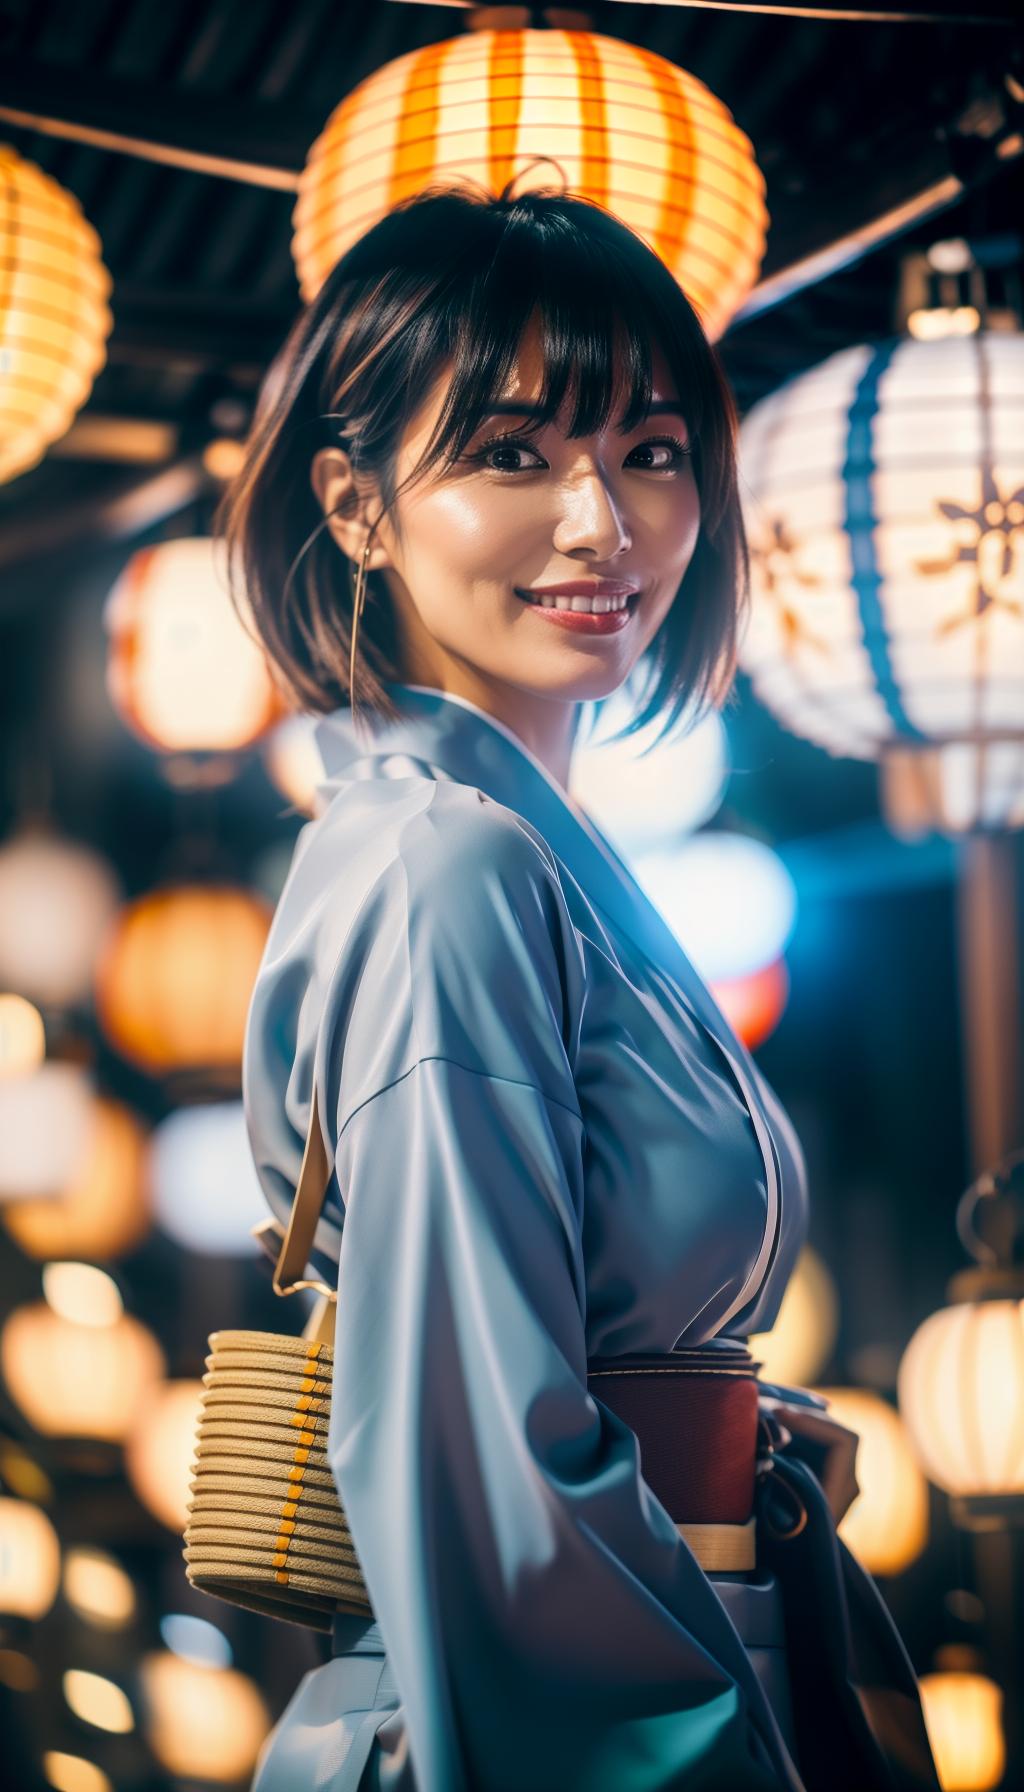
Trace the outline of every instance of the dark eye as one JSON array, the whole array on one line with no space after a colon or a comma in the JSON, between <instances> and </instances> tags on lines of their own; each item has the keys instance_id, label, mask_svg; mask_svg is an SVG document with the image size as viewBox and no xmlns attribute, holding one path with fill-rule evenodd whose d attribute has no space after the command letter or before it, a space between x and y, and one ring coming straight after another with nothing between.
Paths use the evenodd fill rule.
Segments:
<instances>
[{"instance_id":1,"label":"dark eye","mask_svg":"<svg viewBox=\"0 0 1024 1792\"><path fill-rule=\"evenodd\" d=\"M534 455L538 463L543 464L538 452L525 438L506 435L492 438L483 444L478 452L471 457L474 463L488 465L498 472L511 473L536 470L536 466L524 466L515 463L515 457L530 454ZM490 457L499 456L512 457L502 464Z\"/></svg>"},{"instance_id":2,"label":"dark eye","mask_svg":"<svg viewBox=\"0 0 1024 1792\"><path fill-rule=\"evenodd\" d=\"M667 453L668 458L647 463L643 470L672 471L682 464L686 457L692 454L692 448L673 435L645 441L632 451L630 458L636 454L656 454L660 451Z\"/></svg>"}]
</instances>

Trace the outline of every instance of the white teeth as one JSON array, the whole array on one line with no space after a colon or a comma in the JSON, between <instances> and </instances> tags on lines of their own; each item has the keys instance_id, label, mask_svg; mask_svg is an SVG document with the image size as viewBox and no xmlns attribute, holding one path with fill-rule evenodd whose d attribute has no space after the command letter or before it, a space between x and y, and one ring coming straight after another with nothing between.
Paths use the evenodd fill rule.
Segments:
<instances>
[{"instance_id":1,"label":"white teeth","mask_svg":"<svg viewBox=\"0 0 1024 1792\"><path fill-rule=\"evenodd\" d=\"M556 608L560 610L586 613L603 614L624 609L628 602L628 597L590 597L546 594L532 601L540 603L542 607Z\"/></svg>"}]
</instances>

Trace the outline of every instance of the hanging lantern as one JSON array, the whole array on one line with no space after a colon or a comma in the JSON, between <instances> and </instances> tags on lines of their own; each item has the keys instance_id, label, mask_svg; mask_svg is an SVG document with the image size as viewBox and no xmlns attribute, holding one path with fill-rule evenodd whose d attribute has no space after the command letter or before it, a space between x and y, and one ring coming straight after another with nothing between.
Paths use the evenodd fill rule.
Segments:
<instances>
[{"instance_id":1,"label":"hanging lantern","mask_svg":"<svg viewBox=\"0 0 1024 1792\"><path fill-rule=\"evenodd\" d=\"M0 983L44 1005L66 1006L88 995L98 946L121 897L117 884L105 860L91 850L38 827L26 827L0 847Z\"/></svg>"},{"instance_id":2,"label":"hanging lantern","mask_svg":"<svg viewBox=\"0 0 1024 1792\"><path fill-rule=\"evenodd\" d=\"M11 1200L0 1206L0 1217L22 1250L38 1260L58 1257L108 1259L127 1253L142 1241L151 1225L149 1185L146 1173L146 1137L137 1119L126 1106L106 1099L92 1101L88 1135L79 1158L73 1163L70 1179L56 1193L27 1200Z\"/></svg>"},{"instance_id":3,"label":"hanging lantern","mask_svg":"<svg viewBox=\"0 0 1024 1792\"><path fill-rule=\"evenodd\" d=\"M45 1058L45 1027L39 1011L23 997L4 993L0 998L0 1077L19 1076L37 1068Z\"/></svg>"},{"instance_id":4,"label":"hanging lantern","mask_svg":"<svg viewBox=\"0 0 1024 1792\"><path fill-rule=\"evenodd\" d=\"M57 1315L44 1301L17 1308L9 1314L0 1333L0 1369L13 1401L38 1434L71 1439L97 1439L118 1444L128 1435L144 1402L165 1371L164 1355L155 1337L142 1323L124 1313L113 1325L79 1324Z\"/></svg>"},{"instance_id":5,"label":"hanging lantern","mask_svg":"<svg viewBox=\"0 0 1024 1792\"><path fill-rule=\"evenodd\" d=\"M0 1078L0 1204L7 1199L50 1197L70 1180L87 1152L92 1131L94 1097L90 1076L77 1064L48 1061L23 1076Z\"/></svg>"},{"instance_id":6,"label":"hanging lantern","mask_svg":"<svg viewBox=\"0 0 1024 1792\"><path fill-rule=\"evenodd\" d=\"M163 1383L150 1394L126 1443L125 1465L129 1481L142 1504L173 1532L182 1533L187 1522L196 1429L201 1411L202 1381L182 1380Z\"/></svg>"},{"instance_id":7,"label":"hanging lantern","mask_svg":"<svg viewBox=\"0 0 1024 1792\"><path fill-rule=\"evenodd\" d=\"M127 906L117 918L97 967L96 998L100 1021L112 1044L128 1058L153 1074L187 1069L236 1070L240 1066L247 1010L273 912L267 902L246 890L230 886L185 886L158 889Z\"/></svg>"},{"instance_id":8,"label":"hanging lantern","mask_svg":"<svg viewBox=\"0 0 1024 1792\"><path fill-rule=\"evenodd\" d=\"M817 1387L812 1390L827 1399L831 1417L860 1436L855 1470L860 1491L839 1524L839 1535L869 1573L881 1576L898 1575L923 1553L928 1537L928 1489L896 1412L885 1400L866 1390L843 1387Z\"/></svg>"},{"instance_id":9,"label":"hanging lantern","mask_svg":"<svg viewBox=\"0 0 1024 1792\"><path fill-rule=\"evenodd\" d=\"M251 747L286 711L272 680L264 652L244 627L229 597L224 543L204 538L179 538L140 549L130 559L105 604L104 623L110 638L107 678L109 697L121 718L147 745L162 751L230 751Z\"/></svg>"},{"instance_id":10,"label":"hanging lantern","mask_svg":"<svg viewBox=\"0 0 1024 1792\"><path fill-rule=\"evenodd\" d=\"M23 1500L0 1498L0 1612L35 1619L42 1617L52 1606L60 1580L60 1547L56 1532L47 1516L37 1507Z\"/></svg>"},{"instance_id":11,"label":"hanging lantern","mask_svg":"<svg viewBox=\"0 0 1024 1792\"><path fill-rule=\"evenodd\" d=\"M762 1381L803 1388L811 1384L831 1357L838 1329L838 1303L834 1282L824 1263L812 1247L805 1245L799 1253L794 1270L787 1283L776 1323L770 1331L751 1335L748 1341L750 1352L760 1364L759 1377Z\"/></svg>"},{"instance_id":12,"label":"hanging lantern","mask_svg":"<svg viewBox=\"0 0 1024 1792\"><path fill-rule=\"evenodd\" d=\"M984 1674L952 1665L919 1677L922 1710L942 1792L991 1792L1002 1784L1007 1760L1002 1718L1003 1695L1001 1689ZM937 1652L940 1660L954 1662L961 1651L954 1646Z\"/></svg>"},{"instance_id":13,"label":"hanging lantern","mask_svg":"<svg viewBox=\"0 0 1024 1792\"><path fill-rule=\"evenodd\" d=\"M103 263L99 238L84 216L77 200L33 163L23 159L8 145L0 145L0 356L0 484L35 466L51 444L64 434L87 399L106 357L106 340L114 322L107 302L113 283Z\"/></svg>"},{"instance_id":14,"label":"hanging lantern","mask_svg":"<svg viewBox=\"0 0 1024 1792\"><path fill-rule=\"evenodd\" d=\"M712 995L734 1032L751 1052L774 1032L786 1007L790 986L789 974L784 958L780 957L761 969L736 978L714 980L710 986Z\"/></svg>"},{"instance_id":15,"label":"hanging lantern","mask_svg":"<svg viewBox=\"0 0 1024 1792\"><path fill-rule=\"evenodd\" d=\"M314 737L316 717L297 713L278 724L268 738L263 749L264 762L269 776L276 787L302 813L312 816L319 815L327 805L318 792L318 786L325 781L324 767Z\"/></svg>"},{"instance_id":16,"label":"hanging lantern","mask_svg":"<svg viewBox=\"0 0 1024 1792\"><path fill-rule=\"evenodd\" d=\"M147 1741L161 1765L177 1779L230 1784L249 1777L272 1720L261 1694L250 1679L235 1669L195 1664L169 1652L154 1652L142 1658L141 1675Z\"/></svg>"},{"instance_id":17,"label":"hanging lantern","mask_svg":"<svg viewBox=\"0 0 1024 1792\"><path fill-rule=\"evenodd\" d=\"M266 1202L253 1159L242 1101L206 1103L178 1108L154 1129L151 1142L151 1178L156 1219L162 1230L186 1250L203 1255L238 1256L253 1259L252 1227L266 1218Z\"/></svg>"},{"instance_id":18,"label":"hanging lantern","mask_svg":"<svg viewBox=\"0 0 1024 1792\"><path fill-rule=\"evenodd\" d=\"M1024 442L1018 419L1024 380L1024 334L981 331L969 339L901 340L844 350L754 405L740 431L741 487L752 557L752 609L739 657L761 699L785 727L836 754L883 762L886 808L896 831L929 825L948 833L1021 826L1024 820Z\"/></svg>"},{"instance_id":19,"label":"hanging lantern","mask_svg":"<svg viewBox=\"0 0 1024 1792\"><path fill-rule=\"evenodd\" d=\"M966 1191L956 1211L959 1236L981 1266L955 1275L947 1290L953 1304L928 1317L910 1339L898 1372L898 1402L913 1446L926 1475L951 1496L953 1518L969 1528L1018 1516L1024 1508L1024 1296L1024 1151L1008 1156L996 1171L983 1175Z\"/></svg>"},{"instance_id":20,"label":"hanging lantern","mask_svg":"<svg viewBox=\"0 0 1024 1792\"><path fill-rule=\"evenodd\" d=\"M661 724L649 724L618 741L613 738L636 714L625 685L601 702L595 730L579 740L573 755L569 794L626 855L655 849L692 834L719 809L729 773L728 745L721 717L714 711L686 733L655 744Z\"/></svg>"},{"instance_id":21,"label":"hanging lantern","mask_svg":"<svg viewBox=\"0 0 1024 1792\"><path fill-rule=\"evenodd\" d=\"M710 338L716 341L756 282L766 243L765 183L748 140L728 110L701 81L650 50L585 30L479 30L413 51L376 70L336 107L306 160L294 214L293 254L304 300L311 301L336 262L361 235L408 197L440 178L477 181L495 195L536 157L555 158L524 173L519 192L553 184L563 169L570 194L600 204L624 222L658 254L692 301Z\"/></svg>"},{"instance_id":22,"label":"hanging lantern","mask_svg":"<svg viewBox=\"0 0 1024 1792\"><path fill-rule=\"evenodd\" d=\"M789 940L796 922L796 893L792 878L776 852L755 838L716 829L705 830L677 846L638 855L633 866L636 878L668 923L704 980L715 983L746 976L775 962Z\"/></svg>"}]
</instances>

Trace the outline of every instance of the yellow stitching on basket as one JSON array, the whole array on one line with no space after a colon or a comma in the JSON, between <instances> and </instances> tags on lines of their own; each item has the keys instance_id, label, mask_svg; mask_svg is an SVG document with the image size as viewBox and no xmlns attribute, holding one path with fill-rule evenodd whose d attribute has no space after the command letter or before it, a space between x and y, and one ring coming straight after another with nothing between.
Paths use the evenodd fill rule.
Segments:
<instances>
[{"instance_id":1,"label":"yellow stitching on basket","mask_svg":"<svg viewBox=\"0 0 1024 1792\"><path fill-rule=\"evenodd\" d=\"M297 1501L287 1500L282 1509L281 1518L280 1522L293 1519L298 1508Z\"/></svg>"},{"instance_id":2,"label":"yellow stitching on basket","mask_svg":"<svg viewBox=\"0 0 1024 1792\"><path fill-rule=\"evenodd\" d=\"M278 1584L287 1585L289 1581L289 1577L287 1572L278 1571L275 1575L275 1579Z\"/></svg>"},{"instance_id":3,"label":"yellow stitching on basket","mask_svg":"<svg viewBox=\"0 0 1024 1792\"><path fill-rule=\"evenodd\" d=\"M304 1465L307 1463L310 1452L308 1448L300 1448L295 1451L293 1460L297 1463Z\"/></svg>"}]
</instances>

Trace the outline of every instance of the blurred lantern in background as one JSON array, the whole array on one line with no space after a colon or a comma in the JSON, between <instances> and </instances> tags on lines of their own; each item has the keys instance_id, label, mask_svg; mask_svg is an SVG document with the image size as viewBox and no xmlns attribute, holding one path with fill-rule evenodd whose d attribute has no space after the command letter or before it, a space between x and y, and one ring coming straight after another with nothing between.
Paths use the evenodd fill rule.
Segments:
<instances>
[{"instance_id":1,"label":"blurred lantern in background","mask_svg":"<svg viewBox=\"0 0 1024 1792\"><path fill-rule=\"evenodd\" d=\"M80 1756L61 1751L46 1750L43 1755L43 1770L48 1784L57 1792L116 1792L108 1775L92 1762Z\"/></svg>"},{"instance_id":2,"label":"blurred lantern in background","mask_svg":"<svg viewBox=\"0 0 1024 1792\"><path fill-rule=\"evenodd\" d=\"M125 1465L129 1481L142 1504L172 1531L180 1534L187 1523L192 1461L203 1385L198 1379L166 1382L152 1390L126 1443Z\"/></svg>"},{"instance_id":3,"label":"blurred lantern in background","mask_svg":"<svg viewBox=\"0 0 1024 1792\"><path fill-rule=\"evenodd\" d=\"M129 1734L135 1727L134 1715L128 1695L117 1683L101 1675L83 1669L68 1669L63 1673L62 1684L66 1702L76 1717L98 1729L117 1734Z\"/></svg>"},{"instance_id":4,"label":"blurred lantern in background","mask_svg":"<svg viewBox=\"0 0 1024 1792\"><path fill-rule=\"evenodd\" d=\"M39 1434L69 1439L94 1439L120 1444L134 1427L143 1403L166 1372L163 1352L155 1337L141 1322L124 1313L111 1325L81 1324L62 1317L43 1302L18 1307L9 1314L0 1333L0 1369L11 1397L25 1418Z\"/></svg>"},{"instance_id":5,"label":"blurred lantern in background","mask_svg":"<svg viewBox=\"0 0 1024 1792\"><path fill-rule=\"evenodd\" d=\"M144 1656L140 1670L147 1740L157 1759L168 1772L181 1779L230 1784L249 1776L271 1721L266 1704L252 1680L234 1669L198 1664L171 1653L158 1652Z\"/></svg>"},{"instance_id":6,"label":"blurred lantern in background","mask_svg":"<svg viewBox=\"0 0 1024 1792\"><path fill-rule=\"evenodd\" d=\"M161 1229L187 1250L206 1255L252 1256L258 1253L250 1228L267 1217L267 1208L252 1156L242 1102L206 1104L178 1109L154 1130L151 1146L151 1176L156 1216Z\"/></svg>"},{"instance_id":7,"label":"blurred lantern in background","mask_svg":"<svg viewBox=\"0 0 1024 1792\"><path fill-rule=\"evenodd\" d=\"M749 1050L753 1050L773 1032L786 1008L790 986L789 973L784 959L780 958L762 969L737 978L713 980L711 990L716 1002L734 1031Z\"/></svg>"},{"instance_id":8,"label":"blurred lantern in background","mask_svg":"<svg viewBox=\"0 0 1024 1792\"><path fill-rule=\"evenodd\" d=\"M937 1651L937 1660L943 1664L938 1671L920 1676L919 1685L923 1713L943 1792L990 1792L1002 1784L1007 1761L1002 1720L1003 1693L986 1675L955 1664L961 1656L970 1660L974 1652L953 1646Z\"/></svg>"},{"instance_id":9,"label":"blurred lantern in background","mask_svg":"<svg viewBox=\"0 0 1024 1792\"><path fill-rule=\"evenodd\" d=\"M971 337L925 342L908 338L844 350L769 395L749 410L740 430L741 483L752 556L753 605L739 657L759 697L785 727L838 755L883 762L886 812L895 831L1000 829L1024 824L1024 439L1018 422L1024 383L1024 334L981 330Z\"/></svg>"},{"instance_id":10,"label":"blurred lantern in background","mask_svg":"<svg viewBox=\"0 0 1024 1792\"><path fill-rule=\"evenodd\" d=\"M27 1200L10 1200L0 1207L0 1216L21 1249L37 1260L59 1256L110 1259L131 1250L144 1239L151 1223L145 1132L129 1109L117 1102L97 1098L92 1104L87 1138L66 1185L54 1194Z\"/></svg>"},{"instance_id":11,"label":"blurred lantern in background","mask_svg":"<svg viewBox=\"0 0 1024 1792\"><path fill-rule=\"evenodd\" d=\"M113 282L102 261L99 236L83 215L78 200L32 162L23 159L8 145L0 145L0 183L5 199L0 211L0 369L0 484L37 465L51 444L63 435L86 400L106 357L106 340L114 323L108 302Z\"/></svg>"},{"instance_id":12,"label":"blurred lantern in background","mask_svg":"<svg viewBox=\"0 0 1024 1792\"><path fill-rule=\"evenodd\" d=\"M898 1401L913 1446L926 1476L950 1495L953 1518L969 1528L987 1528L1000 1520L1020 1521L1024 1512L1024 1153L1012 1153L992 1172L986 1172L968 1188L957 1207L956 1224L962 1244L975 1256L978 1266L961 1272L949 1284L950 1305L928 1317L912 1336L898 1369Z\"/></svg>"},{"instance_id":13,"label":"blurred lantern in background","mask_svg":"<svg viewBox=\"0 0 1024 1792\"><path fill-rule=\"evenodd\" d=\"M346 249L397 205L440 178L478 182L493 195L538 156L556 160L525 172L516 191L566 183L571 194L608 209L647 242L685 290L712 341L717 339L756 282L766 243L765 184L749 140L717 97L695 77L648 49L587 31L482 29L413 51L377 69L338 105L308 155L294 213L293 254L304 300L311 301Z\"/></svg>"},{"instance_id":14,"label":"blurred lantern in background","mask_svg":"<svg viewBox=\"0 0 1024 1792\"><path fill-rule=\"evenodd\" d=\"M763 1365L758 1373L762 1381L805 1388L813 1382L830 1359L838 1331L838 1303L834 1283L823 1261L812 1247L805 1245L800 1251L792 1274L786 1286L777 1320L770 1331L750 1335L748 1345L753 1357Z\"/></svg>"},{"instance_id":15,"label":"blurred lantern in background","mask_svg":"<svg viewBox=\"0 0 1024 1792\"><path fill-rule=\"evenodd\" d=\"M107 862L91 850L38 827L26 827L0 846L0 984L46 1006L64 1007L85 999L90 992L94 964L100 942L121 898L117 882Z\"/></svg>"},{"instance_id":16,"label":"blurred lantern in background","mask_svg":"<svg viewBox=\"0 0 1024 1792\"><path fill-rule=\"evenodd\" d=\"M0 999L0 1077L19 1076L37 1068L45 1058L45 1029L41 1014L29 1001L19 995L1 994Z\"/></svg>"},{"instance_id":17,"label":"blurred lantern in background","mask_svg":"<svg viewBox=\"0 0 1024 1792\"><path fill-rule=\"evenodd\" d=\"M238 751L253 745L286 711L271 678L264 652L242 624L229 595L224 543L205 538L174 538L139 550L132 556L110 594L103 616L110 639L107 682L110 698L122 720L146 744L161 751Z\"/></svg>"},{"instance_id":18,"label":"blurred lantern in background","mask_svg":"<svg viewBox=\"0 0 1024 1792\"><path fill-rule=\"evenodd\" d=\"M268 738L263 749L264 762L269 776L276 787L298 810L307 815L318 815L326 804L317 794L317 787L325 778L324 768L314 735L316 717L301 714L293 716L278 724Z\"/></svg>"},{"instance_id":19,"label":"blurred lantern in background","mask_svg":"<svg viewBox=\"0 0 1024 1792\"><path fill-rule=\"evenodd\" d=\"M63 1574L63 1591L65 1599L82 1620L101 1628L118 1629L128 1623L135 1614L136 1606L135 1590L131 1578L115 1558L103 1550L77 1544L66 1551Z\"/></svg>"},{"instance_id":20,"label":"blurred lantern in background","mask_svg":"<svg viewBox=\"0 0 1024 1792\"><path fill-rule=\"evenodd\" d=\"M27 1074L0 1078L0 1201L53 1196L72 1179L87 1156L92 1132L94 1095L90 1075L77 1065L59 1062L46 1062Z\"/></svg>"},{"instance_id":21,"label":"blurred lantern in background","mask_svg":"<svg viewBox=\"0 0 1024 1792\"><path fill-rule=\"evenodd\" d=\"M0 1498L0 1613L35 1619L42 1617L52 1606L60 1580L60 1547L56 1532L47 1516L37 1507L23 1500Z\"/></svg>"},{"instance_id":22,"label":"blurred lantern in background","mask_svg":"<svg viewBox=\"0 0 1024 1792\"><path fill-rule=\"evenodd\" d=\"M928 1539L928 1489L897 1414L889 1404L869 1391L845 1387L817 1387L811 1390L827 1399L831 1416L860 1437L856 1460L856 1474L860 1492L837 1527L844 1542L871 1574L881 1576L898 1575L922 1554Z\"/></svg>"},{"instance_id":23,"label":"blurred lantern in background","mask_svg":"<svg viewBox=\"0 0 1024 1792\"><path fill-rule=\"evenodd\" d=\"M754 838L718 830L707 830L672 848L638 855L634 867L636 878L673 930L701 977L711 984L748 976L776 963L792 933L796 917L796 894L792 879L776 853Z\"/></svg>"},{"instance_id":24,"label":"blurred lantern in background","mask_svg":"<svg viewBox=\"0 0 1024 1792\"><path fill-rule=\"evenodd\" d=\"M218 885L183 885L156 890L125 907L117 919L97 964L96 999L100 1021L111 1043L128 1059L153 1074L185 1070L235 1072L240 1068L246 1013L272 915L270 905L247 889Z\"/></svg>"},{"instance_id":25,"label":"blurred lantern in background","mask_svg":"<svg viewBox=\"0 0 1024 1792\"><path fill-rule=\"evenodd\" d=\"M622 687L602 702L592 733L582 731L573 755L569 794L626 856L663 846L693 833L719 809L729 772L728 745L720 715L712 712L686 734L678 734L657 744L658 724L648 724L619 741L610 738L632 720L636 707Z\"/></svg>"}]
</instances>

